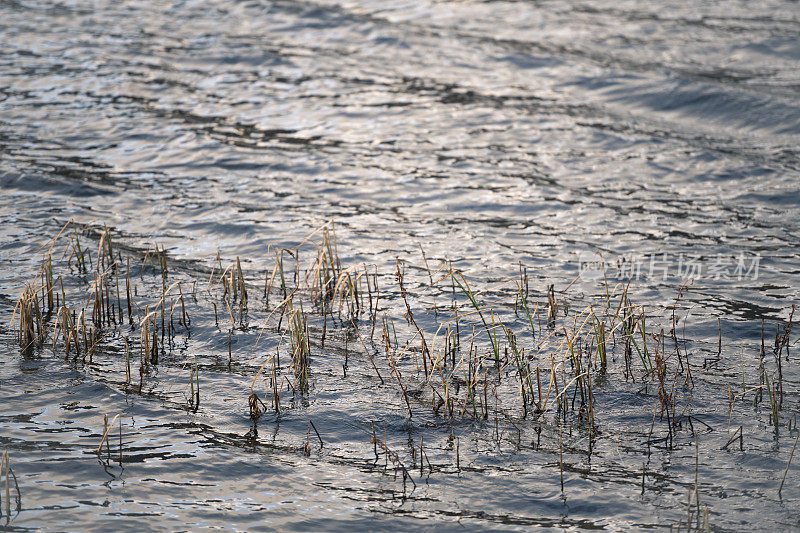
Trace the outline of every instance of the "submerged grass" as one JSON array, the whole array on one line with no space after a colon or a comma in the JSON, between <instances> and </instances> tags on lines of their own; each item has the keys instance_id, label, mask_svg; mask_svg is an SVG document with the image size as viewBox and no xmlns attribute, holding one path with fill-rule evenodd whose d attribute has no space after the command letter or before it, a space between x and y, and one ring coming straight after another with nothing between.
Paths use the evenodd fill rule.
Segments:
<instances>
[{"instance_id":1,"label":"submerged grass","mask_svg":"<svg viewBox=\"0 0 800 533\"><path fill-rule=\"evenodd\" d=\"M360 358L369 363L371 385L391 392L397 403L385 409L406 412L408 419L490 427L499 446L502 423L517 432L550 430L557 444L559 474L564 485L567 455L563 432L576 430L590 451L604 430L606 391L615 386L633 386L654 399L653 428L645 444L674 449L681 432L688 428L696 439L695 423L701 421L687 409L698 385L712 386L708 380L695 382L691 369L708 371L724 357L720 324L715 362L705 368L692 363L679 301L689 288L683 285L672 305L649 308L631 303L627 284L606 285L601 303L579 307L549 284L532 302L528 273L520 264L520 277L476 292L465 275L443 258L433 270L423 249L424 266L413 269L400 258L382 275L376 266L341 261L333 222L320 227L295 248L271 249L263 269L263 292L248 281L247 261L237 257L225 267L218 253L201 302L193 292L183 293L184 278L175 279L166 248L134 252L113 244L110 228L82 228L74 224L53 240L35 277L22 288L12 318L15 342L29 355L51 343L53 351L74 362L91 364L97 354L120 357L124 388L146 395L146 377L172 349L177 337L190 338L194 313L211 316L226 345L225 371L250 372L239 363L245 352L259 363L253 373L249 396L241 399L254 422L270 411L277 415L294 407L297 394L305 399L316 394L316 362L343 353L342 378L347 378L351 359ZM775 432L786 423L782 415L785 394L782 358L788 357L794 312L777 331L773 348L774 364L765 359L762 346L756 385L748 389L742 366L741 393L730 395L728 425L733 421L735 400L748 398L756 408L767 390L769 421ZM189 394L185 404L191 412L200 409L200 374L204 369L193 352L182 365ZM400 452L373 433L370 442L402 478L416 486ZM253 344L232 349L234 332L243 336L258 322L258 338ZM275 353L265 354L259 343L264 336L275 339ZM133 386L131 362L139 350L139 386ZM67 240L61 260L54 259L52 252L60 236ZM313 247L310 264L301 264L301 248ZM221 328L217 306L228 311L229 324ZM463 468L457 436L455 459L458 472ZM94 239L98 242L94 259L86 244ZM436 303L449 297L453 303L447 311ZM324 350L327 338L341 349ZM741 447L745 437L741 424L737 432ZM679 340L679 321L683 321L684 339ZM540 308L546 313L544 328L540 322ZM303 450L309 451L310 426ZM736 436L735 432L721 448L727 448ZM422 471L422 443L417 457ZM410 271L420 274L412 285ZM108 425L99 448L107 441Z\"/></svg>"}]
</instances>

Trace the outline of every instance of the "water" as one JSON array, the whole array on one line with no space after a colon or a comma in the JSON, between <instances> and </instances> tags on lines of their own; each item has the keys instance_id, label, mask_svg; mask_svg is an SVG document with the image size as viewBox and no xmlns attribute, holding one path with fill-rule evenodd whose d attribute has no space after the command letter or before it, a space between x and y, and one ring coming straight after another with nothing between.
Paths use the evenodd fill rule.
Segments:
<instances>
[{"instance_id":1,"label":"water","mask_svg":"<svg viewBox=\"0 0 800 533\"><path fill-rule=\"evenodd\" d=\"M792 334L789 360L782 363L785 395L777 429L770 425L768 401L754 408L752 391L729 410L729 395L756 386L762 319L766 322L769 372L775 372L770 343L797 301L800 228L800 9L795 2L627 2L331 1L207 2L0 2L0 304L3 308L0 437L20 484L21 506L8 529L363 529L484 528L623 529L685 525L687 493L695 488L696 435L700 505L708 505L711 527L720 530L798 528L797 462L790 466L781 496L776 493L795 438L799 377ZM429 395L414 400L411 419L396 387L380 385L356 338L334 328L324 349L314 340L311 389L306 398L285 398L280 415L268 411L254 425L246 407L251 381L281 336L271 328L255 348L265 306L253 303L250 320L233 331L233 366L229 372L226 317L216 325L206 285L219 253L225 263L240 255L247 280L259 287L274 265L273 249L295 247L328 220L334 220L344 266L366 263L378 269L386 313L402 326L405 308L393 277L396 257L406 262L411 305L431 337L451 304L450 285L430 290L420 245L433 271L449 259L508 324L525 325L513 312L513 289L499 286L527 266L533 302L546 306L548 284L575 311L604 302L603 277L576 280L581 259L606 258L612 290L623 258L642 266L629 288L631 299L664 317L653 322L669 329L669 312L655 312L674 301L683 280L677 270L691 260L702 268L680 302L696 386L680 393L680 409L701 421L677 431L673 445L646 442L666 435L665 421L653 420L654 390L624 380L618 345L607 383L595 382L598 436L576 421L562 423L564 491L560 481L559 427L551 412L540 419L513 411L513 390L503 390L509 420L450 418L433 412ZM169 250L171 280L199 283L198 301L189 303L193 326L147 375L143 392L124 383L121 340L115 336L90 366L67 360L48 349L24 356L14 344L9 321L16 299L40 266L41 246L68 221L107 226L135 265L156 244ZM371 445L372 425L411 473L417 488L406 489ZM187 404L187 356L200 366L201 405L195 413ZM116 428L108 451L96 455L105 413L122 421L123 460ZM144 294L158 292L161 279L149 270L137 282ZM743 448L720 449L739 425L744 428ZM431 462L419 474L419 437ZM382 354L376 362L389 384L390 368ZM716 363L719 317L724 350ZM740 260L759 274L735 273ZM82 237L96 252L99 233ZM313 248L305 246L300 262L313 260ZM324 445L309 430L309 419L319 429ZM320 316L310 316L318 338Z\"/></svg>"}]
</instances>

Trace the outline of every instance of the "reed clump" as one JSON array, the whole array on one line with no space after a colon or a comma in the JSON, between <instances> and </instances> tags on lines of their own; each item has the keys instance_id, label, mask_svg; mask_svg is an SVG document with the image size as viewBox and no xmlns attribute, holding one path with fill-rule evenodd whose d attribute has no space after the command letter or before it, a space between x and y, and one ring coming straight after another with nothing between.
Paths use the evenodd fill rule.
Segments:
<instances>
[{"instance_id":1,"label":"reed clump","mask_svg":"<svg viewBox=\"0 0 800 533\"><path fill-rule=\"evenodd\" d=\"M302 309L292 309L291 300L288 309L289 318L288 327L288 333L292 356L291 363L296 383L295 388L303 391L307 391L309 386L309 366L311 353L310 346L307 321Z\"/></svg>"},{"instance_id":2,"label":"reed clump","mask_svg":"<svg viewBox=\"0 0 800 533\"><path fill-rule=\"evenodd\" d=\"M155 275L148 280L149 288L141 294L131 260L137 254L131 251L123 258L121 247L115 245L109 227L81 227L69 220L54 239L46 244L41 267L35 277L26 284L17 301L12 318L15 341L29 354L49 343L54 353L76 362L92 364L98 351L117 351L117 345L124 345L124 385L131 386L131 353L138 348L140 363L139 391L143 389L143 382L150 366L158 364L159 357L170 349L179 332L188 333L191 322L180 281L168 286L169 271L166 250L162 248L148 249L140 254L139 281L144 283L146 270ZM62 241L67 241L60 260L53 258ZM96 255L86 244L97 238ZM139 332L134 337L129 334L133 331Z\"/></svg>"},{"instance_id":3,"label":"reed clump","mask_svg":"<svg viewBox=\"0 0 800 533\"><path fill-rule=\"evenodd\" d=\"M67 241L61 261L53 254L58 236L43 257L40 272L22 288L13 316L15 340L22 349L32 353L51 342L54 352L77 362L92 364L97 355L118 356L125 386L145 394L145 379L171 353L177 336L188 340L192 327L191 311L214 319L214 326L227 346L227 372L243 372L240 360L258 360L246 404L252 419L288 410L287 396L313 394L315 385L311 380L312 344L316 362L343 353L342 376L348 378L348 368L362 363L373 386L390 391L397 404L390 405L414 420L466 421L478 427L494 427L494 440L501 442L501 423L523 434L525 428L576 429L590 447L604 430L605 394L611 386L628 386L653 399L653 426L646 444L672 450L683 433L701 421L688 409L697 382L691 371L708 371L724 358L721 329L715 353L701 368L685 338L686 317L680 303L689 287L681 286L672 305L652 309L633 302L626 284L606 285L603 298L581 307L550 283L537 292L531 289L528 271L521 265L518 277L491 285L473 280L444 259L430 258L422 250L423 266L398 258L382 274L378 267L341 259L333 223L328 223L294 248L269 248L257 288L243 267L260 261L240 258L225 263L218 253L201 302L184 288L197 285L176 269L163 246L141 252L125 250L107 227L83 228L68 224L59 235ZM777 327L770 358L763 337L756 380L749 389L742 377L742 392L730 395L731 420L737 403L747 398L756 407L767 401L768 424L776 431L786 425L784 375L793 323L793 309L787 322ZM200 407L200 368L196 353L182 362L192 411ZM373 435L371 442L409 480L401 455ZM232 350L234 333L244 339L257 319L259 342ZM263 336L271 337L277 346L269 354L258 344ZM137 351L139 362L138 388L134 377ZM238 357L249 348L250 358Z\"/></svg>"}]
</instances>

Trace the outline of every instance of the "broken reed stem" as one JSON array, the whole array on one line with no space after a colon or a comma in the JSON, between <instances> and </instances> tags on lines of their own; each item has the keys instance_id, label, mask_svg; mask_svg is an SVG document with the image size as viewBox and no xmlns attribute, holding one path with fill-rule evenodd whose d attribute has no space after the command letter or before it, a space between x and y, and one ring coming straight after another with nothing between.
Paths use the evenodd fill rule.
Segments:
<instances>
[{"instance_id":1,"label":"broken reed stem","mask_svg":"<svg viewBox=\"0 0 800 533\"><path fill-rule=\"evenodd\" d=\"M0 496L0 516L5 515L7 525L11 519L11 492L10 488L12 479L14 484L17 500L16 510L18 515L22 511L21 498L21 492L18 481L14 472L10 465L10 457L8 451L4 451L0 456L0 483L5 476L5 497ZM5 509L5 513L3 513L3 502ZM2 484L0 484L0 490L2 490Z\"/></svg>"},{"instance_id":2,"label":"broken reed stem","mask_svg":"<svg viewBox=\"0 0 800 533\"><path fill-rule=\"evenodd\" d=\"M796 437L785 469L783 475L778 491L779 496L780 495L785 482L786 477L792 460L793 456L797 443L800 438L800 433Z\"/></svg>"},{"instance_id":3,"label":"broken reed stem","mask_svg":"<svg viewBox=\"0 0 800 533\"><path fill-rule=\"evenodd\" d=\"M313 428L314 431L319 441L321 447L325 446L324 445L323 441L313 421L309 420L309 424L311 428Z\"/></svg>"},{"instance_id":4,"label":"broken reed stem","mask_svg":"<svg viewBox=\"0 0 800 533\"><path fill-rule=\"evenodd\" d=\"M561 491L563 494L564 490L563 464L563 448L562 427L560 422L558 423L559 433L559 463L560 479Z\"/></svg>"},{"instance_id":5,"label":"broken reed stem","mask_svg":"<svg viewBox=\"0 0 800 533\"><path fill-rule=\"evenodd\" d=\"M110 423L108 423L107 413L104 420L104 432L102 436L101 440L95 453L100 453L103 445L106 441L110 430L113 426L114 422L116 422L120 415L118 414L112 419Z\"/></svg>"},{"instance_id":6,"label":"broken reed stem","mask_svg":"<svg viewBox=\"0 0 800 533\"><path fill-rule=\"evenodd\" d=\"M372 429L373 433L371 441L373 445L376 457L377 459L377 448L380 447L384 452L387 462L391 461L395 469L395 477L399 469L402 475L403 489L404 494L406 491L406 480L410 481L416 489L416 484L398 455L388 447L388 446L384 441L377 438L374 431L374 423Z\"/></svg>"},{"instance_id":7,"label":"broken reed stem","mask_svg":"<svg viewBox=\"0 0 800 533\"><path fill-rule=\"evenodd\" d=\"M356 332L357 335L362 344L376 374L380 381L382 385L385 383L375 363L372 353L368 348L361 335L358 328L353 320L351 320L350 323ZM409 408L410 411L410 405Z\"/></svg>"},{"instance_id":8,"label":"broken reed stem","mask_svg":"<svg viewBox=\"0 0 800 533\"><path fill-rule=\"evenodd\" d=\"M10 517L10 502L9 463L8 452L4 451L1 458L0 463L0 481L2 478L3 470L5 470L5 513L7 520L7 522Z\"/></svg>"}]
</instances>

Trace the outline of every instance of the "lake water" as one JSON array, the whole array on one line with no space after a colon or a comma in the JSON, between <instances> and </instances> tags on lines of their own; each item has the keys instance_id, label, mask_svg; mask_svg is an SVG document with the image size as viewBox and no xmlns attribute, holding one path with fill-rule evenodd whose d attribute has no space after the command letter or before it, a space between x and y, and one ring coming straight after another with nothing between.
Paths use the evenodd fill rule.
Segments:
<instances>
[{"instance_id":1,"label":"lake water","mask_svg":"<svg viewBox=\"0 0 800 533\"><path fill-rule=\"evenodd\" d=\"M45 2L0 0L0 451L7 450L19 489L10 482L11 516L6 515L5 473L0 473L1 519L8 530L266 530L527 529L534 525L556 530L669 528L706 525L713 530L800 529L800 457L785 470L797 438L800 378L792 311L800 289L800 4L791 1L734 2L407 0ZM129 273L137 295L152 307L166 285L181 282L192 323L177 332L139 382L138 362L127 384L124 341L139 358L140 324L108 329L91 363L45 347L20 351L11 315L26 283L38 274L44 252L69 220L74 221L51 248L69 303L78 311L90 301L89 274L76 271L69 247L76 234L95 260L104 223L113 237L120 275ZM588 424L568 388L572 408L523 413L515 364L504 347L503 370L484 364L485 418L457 402L455 415L435 403L445 384L423 379L415 327L403 317L410 307L429 344L458 308L461 359L473 332L482 357L492 350L483 323L451 278L435 282L453 268L463 273L490 319L513 327L548 388L552 365L564 358L566 341L592 311L616 325L606 374L591 374L595 424ZM326 317L306 298L311 343L310 386L284 394L255 421L247 408L251 388L270 406L271 354L285 352L285 323L272 311L284 296L275 284L268 304L261 293L275 266L275 250L297 250L283 257L292 287L310 271L324 226L332 221L343 268L374 274L381 293L375 331L368 311L358 317L358 333L341 314ZM644 343L671 351L672 305L680 319L666 371L675 419L664 417L652 368L633 350L633 379L629 379L620 322L613 319L625 289L648 318ZM217 274L239 256L250 297L247 316L230 316ZM514 285L526 268L532 319L520 312ZM150 259L155 246L166 248L169 273L166 281ZM391 360L382 346L383 318L401 350ZM548 286L560 308L551 327L547 325ZM770 409L770 383L781 380L779 412ZM466 398L458 364L449 393ZM785 351L773 356L776 332L788 331ZM395 276L398 261L404 274L408 309ZM586 329L580 335L588 355L597 341ZM115 422L103 452L104 415ZM199 406L190 399L192 375L200 390Z\"/></svg>"}]
</instances>

